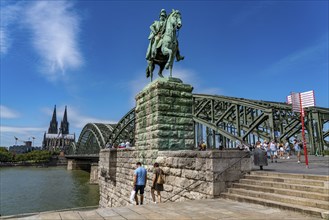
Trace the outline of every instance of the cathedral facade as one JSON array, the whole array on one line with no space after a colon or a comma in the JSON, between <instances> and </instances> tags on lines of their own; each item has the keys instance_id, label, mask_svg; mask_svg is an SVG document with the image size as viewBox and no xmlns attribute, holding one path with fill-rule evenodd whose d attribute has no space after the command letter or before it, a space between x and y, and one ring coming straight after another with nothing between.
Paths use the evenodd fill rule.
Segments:
<instances>
[{"instance_id":1,"label":"cathedral facade","mask_svg":"<svg viewBox=\"0 0 329 220\"><path fill-rule=\"evenodd\" d=\"M69 131L69 123L67 117L67 108L65 105L65 110L63 118L60 125L60 127L58 130L58 125L56 111L56 105L55 105L52 118L48 131L44 133L44 139L43 137L42 147L44 150L66 152L72 142L75 142L75 134L70 134Z\"/></svg>"}]
</instances>

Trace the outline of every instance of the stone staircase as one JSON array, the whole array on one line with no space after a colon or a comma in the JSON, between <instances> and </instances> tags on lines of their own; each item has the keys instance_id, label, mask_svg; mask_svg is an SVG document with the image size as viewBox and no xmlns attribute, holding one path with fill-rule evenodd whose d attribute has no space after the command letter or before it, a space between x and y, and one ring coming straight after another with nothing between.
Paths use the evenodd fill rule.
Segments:
<instances>
[{"instance_id":1,"label":"stone staircase","mask_svg":"<svg viewBox=\"0 0 329 220\"><path fill-rule=\"evenodd\" d=\"M258 204L271 207L294 211L309 215L315 216L326 219L329 219L329 176L311 175L299 174L279 173L260 171L254 171L242 178L238 183L234 183L232 187L228 189L228 192L220 194L222 198L234 200L241 202L245 202Z\"/></svg>"}]
</instances>

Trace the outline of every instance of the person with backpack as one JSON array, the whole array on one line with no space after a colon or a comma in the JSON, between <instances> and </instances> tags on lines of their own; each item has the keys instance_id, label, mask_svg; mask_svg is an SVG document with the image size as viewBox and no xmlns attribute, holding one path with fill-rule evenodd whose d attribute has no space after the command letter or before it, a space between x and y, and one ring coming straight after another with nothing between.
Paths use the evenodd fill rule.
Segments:
<instances>
[{"instance_id":1,"label":"person with backpack","mask_svg":"<svg viewBox=\"0 0 329 220\"><path fill-rule=\"evenodd\" d=\"M155 195L155 191L157 192L158 202L161 203L161 191L164 191L164 187L163 185L165 181L164 178L164 173L162 169L160 168L158 163L154 163L154 168L152 181L151 192L152 199L155 204L157 203L156 200Z\"/></svg>"}]
</instances>

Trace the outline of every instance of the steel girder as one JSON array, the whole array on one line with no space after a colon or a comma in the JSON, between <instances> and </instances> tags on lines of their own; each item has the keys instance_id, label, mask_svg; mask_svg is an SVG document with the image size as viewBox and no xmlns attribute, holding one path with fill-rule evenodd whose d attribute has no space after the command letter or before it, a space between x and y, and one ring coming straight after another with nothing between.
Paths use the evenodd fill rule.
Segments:
<instances>
[{"instance_id":1,"label":"steel girder","mask_svg":"<svg viewBox=\"0 0 329 220\"><path fill-rule=\"evenodd\" d=\"M88 123L83 129L79 137L79 139L76 145L74 150L74 154L92 154L99 153L100 149L106 148L105 147L107 138L109 137L113 130L114 125L109 124L95 123Z\"/></svg>"},{"instance_id":2,"label":"steel girder","mask_svg":"<svg viewBox=\"0 0 329 220\"><path fill-rule=\"evenodd\" d=\"M225 144L229 141L235 142L237 140L248 145L252 145L257 140L266 140L275 139L279 142L301 134L301 125L300 114L292 111L292 106L284 103L252 100L240 98L221 96L193 94L193 119L197 124L201 124L212 131L213 141L213 148L215 141L215 134L220 135ZM328 127L324 126L329 120L329 108L312 107L305 110L305 123L307 130L308 141L312 152L316 149L323 150L328 141L324 139L329 137Z\"/></svg>"},{"instance_id":3,"label":"steel girder","mask_svg":"<svg viewBox=\"0 0 329 220\"><path fill-rule=\"evenodd\" d=\"M118 146L121 142L125 142L129 141L132 145L134 145L135 135L135 108L133 108L124 116L122 118L114 128L110 136L108 137L107 142L108 142L114 146Z\"/></svg>"},{"instance_id":4,"label":"steel girder","mask_svg":"<svg viewBox=\"0 0 329 220\"><path fill-rule=\"evenodd\" d=\"M222 96L193 94L193 104L192 109L194 122L198 125L204 125L207 129L207 135L212 136L212 143L215 144L215 135L220 135L224 144L230 142L239 141L248 145L254 144L256 140L265 140L276 139L279 141L283 141L301 133L301 127L300 114L293 112L291 106L284 103L252 100ZM96 123L89 123L83 129L76 145L71 145L70 153L79 154L90 154L99 153L99 150L105 147L106 142L116 146L120 143L128 141L134 146L135 122L135 108L133 108L115 125ZM325 146L329 147L329 108L312 107L305 110L305 121L307 140L312 154L317 150L321 152ZM200 133L200 127L198 127L195 135L198 140L198 130Z\"/></svg>"}]
</instances>

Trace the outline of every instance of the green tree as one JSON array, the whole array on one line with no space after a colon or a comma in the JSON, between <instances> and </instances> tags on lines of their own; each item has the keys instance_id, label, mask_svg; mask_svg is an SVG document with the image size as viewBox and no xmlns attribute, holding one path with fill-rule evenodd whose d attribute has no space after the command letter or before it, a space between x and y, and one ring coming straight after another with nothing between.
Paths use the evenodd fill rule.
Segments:
<instances>
[{"instance_id":1,"label":"green tree","mask_svg":"<svg viewBox=\"0 0 329 220\"><path fill-rule=\"evenodd\" d=\"M13 154L9 152L7 148L3 147L0 147L0 162L12 162L13 155L11 155Z\"/></svg>"}]
</instances>

